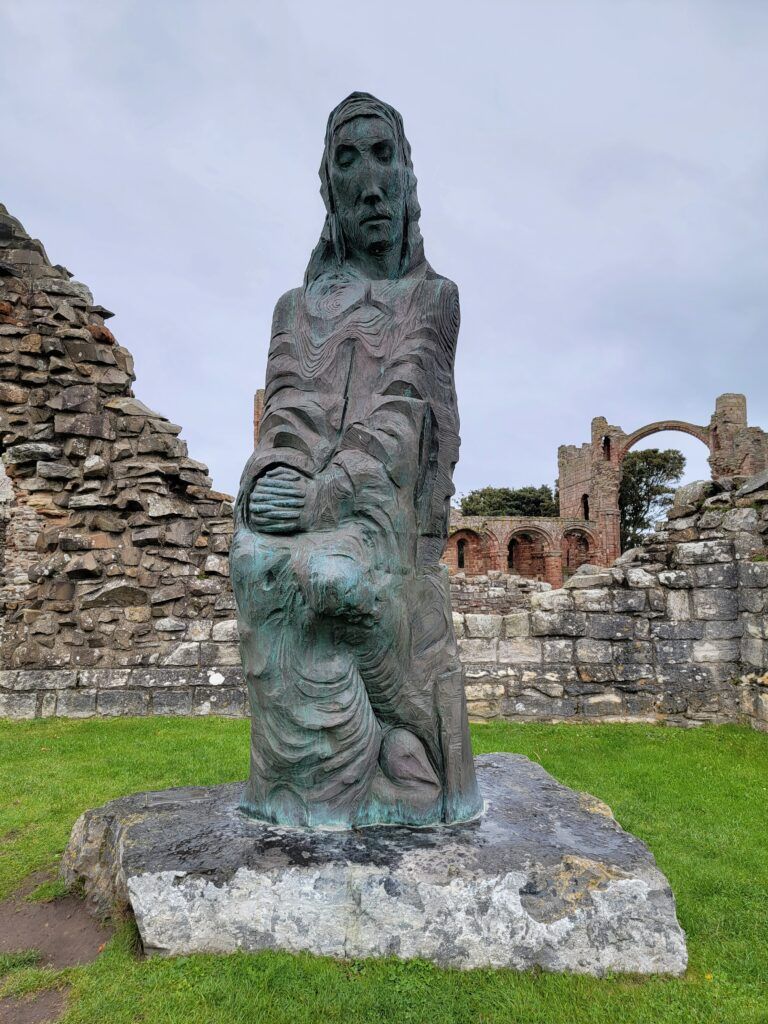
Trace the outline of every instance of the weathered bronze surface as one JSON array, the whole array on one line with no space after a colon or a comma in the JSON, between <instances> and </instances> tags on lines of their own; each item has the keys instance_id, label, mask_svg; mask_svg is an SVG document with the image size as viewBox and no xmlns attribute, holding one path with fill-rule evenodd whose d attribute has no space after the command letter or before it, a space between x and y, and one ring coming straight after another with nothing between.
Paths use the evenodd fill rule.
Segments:
<instances>
[{"instance_id":1,"label":"weathered bronze surface","mask_svg":"<svg viewBox=\"0 0 768 1024\"><path fill-rule=\"evenodd\" d=\"M378 823L426 824L470 819L482 809L471 754L463 680L452 623L447 573L438 563L446 540L453 471L459 452L459 426L453 376L459 318L457 285L435 273L424 258L414 172L400 114L369 94L353 93L329 115L320 174L327 215L321 238L311 256L303 286L282 296L274 312L263 415L257 446L244 471L237 501L231 572L238 609L241 652L250 695L252 724L250 776L242 808L257 818L282 824L351 826Z\"/></svg>"}]
</instances>

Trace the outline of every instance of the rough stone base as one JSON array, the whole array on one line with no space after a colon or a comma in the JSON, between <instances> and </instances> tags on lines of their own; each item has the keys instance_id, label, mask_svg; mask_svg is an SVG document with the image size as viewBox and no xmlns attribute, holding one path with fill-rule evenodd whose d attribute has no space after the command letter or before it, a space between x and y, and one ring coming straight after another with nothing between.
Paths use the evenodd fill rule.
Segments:
<instances>
[{"instance_id":1,"label":"rough stone base","mask_svg":"<svg viewBox=\"0 0 768 1024\"><path fill-rule=\"evenodd\" d=\"M241 784L137 794L84 813L75 825L61 869L67 882L81 881L93 906L102 911L117 903L130 904L147 952L167 954L272 949L310 952L342 958L380 957L425 958L444 966L467 968L486 966L602 974L607 971L682 974L688 962L684 934L677 921L673 893L645 844L623 831L602 802L562 786L536 764L518 755L494 755L477 757L478 775L487 810L478 822L440 828L374 827L353 831L291 829L253 822L237 811Z\"/></svg>"}]
</instances>

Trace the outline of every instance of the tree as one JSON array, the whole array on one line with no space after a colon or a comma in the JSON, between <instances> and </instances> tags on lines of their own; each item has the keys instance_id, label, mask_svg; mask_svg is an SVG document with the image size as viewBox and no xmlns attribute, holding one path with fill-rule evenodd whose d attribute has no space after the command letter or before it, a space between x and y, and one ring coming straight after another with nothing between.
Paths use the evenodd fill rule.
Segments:
<instances>
[{"instance_id":1,"label":"tree","mask_svg":"<svg viewBox=\"0 0 768 1024\"><path fill-rule=\"evenodd\" d=\"M630 451L623 460L619 496L619 505L621 520L621 544L622 550L638 545L672 504L675 486L682 476L685 466L685 458L680 451L673 449L664 450L648 449L637 451Z\"/></svg>"},{"instance_id":2,"label":"tree","mask_svg":"<svg viewBox=\"0 0 768 1024\"><path fill-rule=\"evenodd\" d=\"M559 514L557 501L550 487L546 485L538 487L528 486L516 489L487 487L472 491L460 500L461 514L467 516L527 516L554 517Z\"/></svg>"}]
</instances>

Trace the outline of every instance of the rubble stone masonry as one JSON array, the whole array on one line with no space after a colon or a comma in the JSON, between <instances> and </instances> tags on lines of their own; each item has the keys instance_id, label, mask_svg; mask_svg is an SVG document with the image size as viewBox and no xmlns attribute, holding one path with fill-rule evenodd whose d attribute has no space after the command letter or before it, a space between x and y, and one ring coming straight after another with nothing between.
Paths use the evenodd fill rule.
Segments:
<instances>
[{"instance_id":1,"label":"rubble stone masonry","mask_svg":"<svg viewBox=\"0 0 768 1024\"><path fill-rule=\"evenodd\" d=\"M11 716L221 712L241 715L245 709L227 557L232 529L231 498L212 490L206 466L190 458L178 427L134 397L132 355L118 344L104 321L111 316L64 267L51 265L43 248L0 205L0 449L5 471L0 489L0 713Z\"/></svg>"},{"instance_id":2,"label":"rubble stone masonry","mask_svg":"<svg viewBox=\"0 0 768 1024\"><path fill-rule=\"evenodd\" d=\"M768 473L762 473L736 490L721 490L723 485L701 482L679 489L669 520L641 547L625 553L611 568L583 564L561 589L531 590L518 608L504 615L454 611L461 655L466 668L469 712L476 719L664 722L681 725L749 721L759 728L768 728ZM468 579L479 606L483 578ZM491 591L496 581L490 576L484 585Z\"/></svg>"},{"instance_id":3,"label":"rubble stone masonry","mask_svg":"<svg viewBox=\"0 0 768 1024\"><path fill-rule=\"evenodd\" d=\"M51 266L43 248L0 205L0 509L0 717L29 718L44 716L246 714L227 557L232 530L231 498L213 490L206 467L190 458L178 427L134 397L132 359L105 324L111 315L61 266ZM472 718L550 721L748 722L768 728L768 474L762 472L745 484L742 480L692 485L679 491L668 523L643 548L626 553L611 568L580 564L562 589L505 572L451 576L452 597ZM461 557L474 557L470 542Z\"/></svg>"},{"instance_id":4,"label":"rubble stone masonry","mask_svg":"<svg viewBox=\"0 0 768 1024\"><path fill-rule=\"evenodd\" d=\"M531 579L543 580L558 588L584 562L608 566L620 555L620 521L619 494L624 460L635 444L654 434L672 429L695 437L710 449L709 461L713 479L747 478L768 468L768 432L748 423L746 396L728 392L717 397L709 425L699 425L677 420L664 420L648 424L629 433L598 416L591 421L591 441L580 446L561 445L558 452L559 517L463 516L456 510L451 513L450 534L442 560L452 572L464 570L469 574L484 574L490 570L513 571Z\"/></svg>"}]
</instances>

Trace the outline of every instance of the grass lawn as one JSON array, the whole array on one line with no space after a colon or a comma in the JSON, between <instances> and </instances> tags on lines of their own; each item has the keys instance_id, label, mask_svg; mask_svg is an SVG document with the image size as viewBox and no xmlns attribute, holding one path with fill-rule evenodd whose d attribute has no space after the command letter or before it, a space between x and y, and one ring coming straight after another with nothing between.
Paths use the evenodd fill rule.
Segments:
<instances>
[{"instance_id":1,"label":"grass lawn","mask_svg":"<svg viewBox=\"0 0 768 1024\"><path fill-rule=\"evenodd\" d=\"M0 996L63 983L72 987L66 1024L306 1024L310 1022L426 1024L553 1024L768 1023L768 736L733 726L692 731L638 726L490 725L473 727L475 752L516 751L535 759L565 784L590 792L609 804L622 825L648 843L672 885L689 944L690 966L685 979L591 978L502 971L447 972L420 962L374 961L343 963L313 957L271 953L141 960L134 956L134 932L126 925L92 965L55 972L35 965L33 956L0 959ZM247 722L234 719L148 719L0 722L0 898L12 892L31 871L55 864L64 847L73 821L82 810L136 790L230 781L245 777L247 766Z\"/></svg>"}]
</instances>

